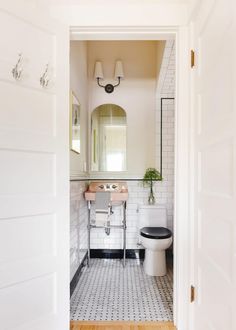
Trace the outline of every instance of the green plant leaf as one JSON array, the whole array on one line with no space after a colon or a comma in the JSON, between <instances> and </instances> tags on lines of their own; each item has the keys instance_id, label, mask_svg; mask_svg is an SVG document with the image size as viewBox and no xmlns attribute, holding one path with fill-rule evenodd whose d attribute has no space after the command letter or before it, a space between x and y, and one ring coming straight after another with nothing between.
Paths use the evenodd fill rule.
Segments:
<instances>
[{"instance_id":1,"label":"green plant leaf","mask_svg":"<svg viewBox=\"0 0 236 330\"><path fill-rule=\"evenodd\" d=\"M160 180L162 180L162 177L160 173L157 169L153 168L147 168L143 178L143 185L145 186L149 186L151 187L153 185L153 181Z\"/></svg>"}]
</instances>

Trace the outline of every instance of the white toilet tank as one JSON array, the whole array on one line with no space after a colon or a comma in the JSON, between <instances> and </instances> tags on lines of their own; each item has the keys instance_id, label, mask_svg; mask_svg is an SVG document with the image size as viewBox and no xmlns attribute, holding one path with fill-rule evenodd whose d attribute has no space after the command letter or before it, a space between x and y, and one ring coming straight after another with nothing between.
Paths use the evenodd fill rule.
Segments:
<instances>
[{"instance_id":1,"label":"white toilet tank","mask_svg":"<svg viewBox=\"0 0 236 330\"><path fill-rule=\"evenodd\" d=\"M165 205L139 205L138 212L139 210L139 229L140 229L144 227L166 227L167 229L167 213Z\"/></svg>"}]
</instances>

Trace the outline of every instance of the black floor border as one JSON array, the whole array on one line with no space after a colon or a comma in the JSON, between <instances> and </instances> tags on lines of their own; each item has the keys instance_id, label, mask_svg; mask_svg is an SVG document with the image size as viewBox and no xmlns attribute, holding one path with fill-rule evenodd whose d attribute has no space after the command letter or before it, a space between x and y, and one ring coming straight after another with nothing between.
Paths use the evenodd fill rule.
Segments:
<instances>
[{"instance_id":1,"label":"black floor border","mask_svg":"<svg viewBox=\"0 0 236 330\"><path fill-rule=\"evenodd\" d=\"M86 252L84 257L75 274L70 283L70 297L71 297L79 281L79 279L81 275L82 268L84 267L86 259L87 259L88 253L89 252Z\"/></svg>"},{"instance_id":2,"label":"black floor border","mask_svg":"<svg viewBox=\"0 0 236 330\"><path fill-rule=\"evenodd\" d=\"M122 259L123 257L123 249L92 249L91 248L90 253L91 258L114 259ZM126 252L126 258L131 259L143 259L144 257L144 249L127 249Z\"/></svg>"},{"instance_id":3,"label":"black floor border","mask_svg":"<svg viewBox=\"0 0 236 330\"><path fill-rule=\"evenodd\" d=\"M91 258L114 259L122 259L123 257L123 249L92 249L91 248L90 253ZM126 258L131 259L144 259L145 251L145 249L127 249L126 252ZM166 252L167 257L173 258L173 252L171 249L167 249Z\"/></svg>"}]
</instances>

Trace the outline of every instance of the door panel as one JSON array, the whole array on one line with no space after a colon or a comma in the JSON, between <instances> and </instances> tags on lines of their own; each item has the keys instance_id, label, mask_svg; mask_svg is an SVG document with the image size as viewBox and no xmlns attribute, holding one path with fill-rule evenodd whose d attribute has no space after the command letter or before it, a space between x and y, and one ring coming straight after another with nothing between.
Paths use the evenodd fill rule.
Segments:
<instances>
[{"instance_id":1,"label":"door panel","mask_svg":"<svg viewBox=\"0 0 236 330\"><path fill-rule=\"evenodd\" d=\"M41 12L36 5L22 0L13 6L9 4L0 5L0 166L0 314L0 327L4 330L16 329L21 330L69 330L69 149L68 141L69 131L68 68L69 42L67 29L50 19L45 12ZM20 68L22 72L21 78L17 81L13 78L12 71L19 57L19 53L23 53ZM40 79L45 71L47 63L49 83L47 88L40 86Z\"/></svg>"},{"instance_id":2,"label":"door panel","mask_svg":"<svg viewBox=\"0 0 236 330\"><path fill-rule=\"evenodd\" d=\"M55 135L54 128L54 121L56 112L55 101L51 93L45 93L44 91L32 89L24 88L21 86L8 84L0 82L0 98L5 97L5 112L0 112L0 127L1 131L7 128L8 129L16 131L23 134L42 134L42 139L46 135L51 138ZM21 105L21 112L15 105L15 100L16 98ZM9 78L11 71L9 67L8 74ZM12 98L12 94L14 94L15 98ZM29 93L32 97L28 97Z\"/></svg>"},{"instance_id":3,"label":"door panel","mask_svg":"<svg viewBox=\"0 0 236 330\"><path fill-rule=\"evenodd\" d=\"M32 216L24 217L19 219L15 218L10 221L4 221L0 222L0 261L4 262L26 260L31 258L50 257L55 256L56 239L55 234L55 229L56 223L54 215L39 215L37 216ZM24 233L30 231L30 235L25 236ZM5 237L9 238L6 241ZM31 249L28 249L30 245Z\"/></svg>"},{"instance_id":4,"label":"door panel","mask_svg":"<svg viewBox=\"0 0 236 330\"><path fill-rule=\"evenodd\" d=\"M23 282L16 283L6 288L1 290L0 301L0 305L2 306L6 305L11 307L11 309L1 308L0 315L1 323L5 325L7 324L8 329L18 329L19 326L26 326L27 323L31 323L44 318L53 318L55 314L55 303L54 298L56 294L55 290L56 288L54 285L56 279L54 274L47 275L43 275ZM11 316L14 310L14 317ZM32 295L34 298L32 301Z\"/></svg>"},{"instance_id":5,"label":"door panel","mask_svg":"<svg viewBox=\"0 0 236 330\"><path fill-rule=\"evenodd\" d=\"M235 245L236 237L236 198L235 194L236 182L236 133L235 92L236 84L235 75L236 71L235 58L236 32L235 23L236 19L235 10L236 6L234 1L228 0L203 1L194 23L194 42L196 50L197 63L194 71L195 101L195 136L194 140L195 168L195 187L194 191L195 217L194 223L195 229L194 259L195 263L194 277L197 294L194 309L194 330L210 329L215 330L225 329L230 330L236 329L235 316L236 307L235 303L236 263Z\"/></svg>"}]
</instances>

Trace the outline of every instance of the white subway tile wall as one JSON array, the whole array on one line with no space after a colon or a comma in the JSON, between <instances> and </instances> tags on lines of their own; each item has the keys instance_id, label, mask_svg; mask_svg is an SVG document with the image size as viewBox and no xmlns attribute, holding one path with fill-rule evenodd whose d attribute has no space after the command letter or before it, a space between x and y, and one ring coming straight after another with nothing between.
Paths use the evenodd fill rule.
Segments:
<instances>
[{"instance_id":1,"label":"white subway tile wall","mask_svg":"<svg viewBox=\"0 0 236 330\"><path fill-rule=\"evenodd\" d=\"M174 105L174 100L165 100L163 103L163 160L163 182L155 182L154 190L157 203L166 205L168 217L168 228L173 230L173 214L174 170L174 124L175 120ZM87 185L83 182L71 182L71 240L70 244L71 268L71 278L73 277L84 255L87 244L87 207L84 198L84 193ZM160 142L160 99L164 97L175 98L175 43L172 39L166 42L157 88L156 135L156 150L159 150ZM129 197L127 207L127 248L132 249L141 248L138 244L139 240L138 215L137 210L139 204L147 204L149 189L143 187L142 182L132 181L128 181ZM91 229L91 249L121 249L123 245L122 237L123 233L121 229L112 229L108 237L103 229ZM117 224L121 223L122 217L122 211L121 207L117 206L113 208L114 213L111 220L113 224ZM157 152L156 159L156 164L159 164L159 155ZM92 218L94 217L92 212Z\"/></svg>"},{"instance_id":2,"label":"white subway tile wall","mask_svg":"<svg viewBox=\"0 0 236 330\"><path fill-rule=\"evenodd\" d=\"M70 279L72 279L79 266L82 261L87 249L87 222L88 214L86 201L84 199L84 192L87 186L85 182L75 181L71 181L70 186Z\"/></svg>"},{"instance_id":3,"label":"white subway tile wall","mask_svg":"<svg viewBox=\"0 0 236 330\"><path fill-rule=\"evenodd\" d=\"M158 183L156 186L157 201L166 204L168 219L168 228L173 231L173 215L174 193L174 158L175 136L175 100L163 100L163 108L162 135L163 139L162 141L163 145L162 162L162 169L163 181ZM160 131L159 133L160 121L161 98L175 98L175 40L168 40L166 42L157 88L157 104L156 123L157 121L156 140L157 150L159 149L160 141ZM159 164L159 156L157 153L156 163Z\"/></svg>"}]
</instances>

